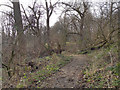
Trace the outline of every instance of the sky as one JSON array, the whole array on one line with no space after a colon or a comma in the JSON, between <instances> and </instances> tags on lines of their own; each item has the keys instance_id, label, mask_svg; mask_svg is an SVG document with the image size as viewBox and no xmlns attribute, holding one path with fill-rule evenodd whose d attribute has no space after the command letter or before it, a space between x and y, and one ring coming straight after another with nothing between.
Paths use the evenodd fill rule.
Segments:
<instances>
[{"instance_id":1,"label":"sky","mask_svg":"<svg viewBox=\"0 0 120 90\"><path fill-rule=\"evenodd\" d=\"M53 13L50 19L50 26L53 26L56 21L57 21L60 14L59 13L61 12L57 12L55 13L57 14ZM32 5L34 1L35 0L18 0L20 1L20 5L21 3L26 10L28 6L28 5ZM12 5L9 0L0 0L0 4L8 4ZM10 9L4 6L0 6L0 11L6 11L10 10ZM44 4L45 3L44 0L37 0ZM51 0L52 4L53 3L58 0ZM48 0L48 1L49 1L50 0Z\"/></svg>"},{"instance_id":2,"label":"sky","mask_svg":"<svg viewBox=\"0 0 120 90\"><path fill-rule=\"evenodd\" d=\"M56 21L57 21L60 14L60 12L55 13L57 14L53 13L50 19L50 26L53 26ZM19 0L21 5L22 3L25 9L26 7L27 9L28 5L32 5L34 1L35 0ZM110 3L111 0L85 0L83 1L97 2L106 2L104 1L108 2L109 1ZM8 4L12 5L9 0L0 0L0 4ZM8 11L10 9L4 6L0 6L0 11L6 11L4 10ZM44 4L45 2L44 3L45 0L37 0L40 2ZM58 0L51 0L52 4L53 3L57 1ZM70 0L59 0L62 1L68 1ZM117 2L120 0L114 0L113 1ZM70 1L75 1L76 0L72 0ZM50 0L46 0L48 1L50 1ZM77 0L79 1L81 0ZM0 21L1 21L1 20L0 19Z\"/></svg>"}]
</instances>

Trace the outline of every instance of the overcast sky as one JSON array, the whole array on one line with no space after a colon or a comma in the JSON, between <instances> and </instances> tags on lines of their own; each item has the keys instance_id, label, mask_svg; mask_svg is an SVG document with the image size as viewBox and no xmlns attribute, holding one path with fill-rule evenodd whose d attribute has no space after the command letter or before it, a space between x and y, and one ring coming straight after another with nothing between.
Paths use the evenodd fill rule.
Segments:
<instances>
[{"instance_id":1,"label":"overcast sky","mask_svg":"<svg viewBox=\"0 0 120 90\"><path fill-rule=\"evenodd\" d=\"M57 12L56 14L54 13L52 15L50 19L50 26L54 25L54 24L57 21L60 14L60 12ZM28 7L28 5L32 5L35 0L19 0L20 1L20 4L23 4L24 8L27 8ZM12 5L9 0L0 0L0 4L11 4ZM89 0L90 2L105 2L105 1L111 1L111 0ZM5 10L9 10L10 9L4 6L0 6L0 11L2 11L2 10L5 11ZM40 2L44 4L45 3L44 1L46 0L38 0ZM51 0L52 3L53 3L59 0ZM62 0L62 1L69 1L69 0ZM120 0L113 0L116 1L116 2ZM74 0L70 0L70 1L74 1ZM80 0L78 0L79 2ZM88 0L86 0L87 2ZM49 1L49 0L48 0ZM60 1L61 1L61 0ZM84 0L85 1L85 0Z\"/></svg>"},{"instance_id":2,"label":"overcast sky","mask_svg":"<svg viewBox=\"0 0 120 90\"><path fill-rule=\"evenodd\" d=\"M60 16L59 12L55 13L57 14L53 13L50 19L50 26L54 25L54 23L58 20L59 14ZM21 5L22 3L25 9L26 7L27 9L28 5L32 5L34 1L35 0L19 0ZM11 4L12 5L9 0L0 0L0 4ZM10 9L4 6L0 6L0 11L5 11L6 9L6 11ZM37 0L39 1L44 4L44 0ZM53 3L58 0L51 0L52 4ZM50 0L48 0L48 1L49 1Z\"/></svg>"}]
</instances>

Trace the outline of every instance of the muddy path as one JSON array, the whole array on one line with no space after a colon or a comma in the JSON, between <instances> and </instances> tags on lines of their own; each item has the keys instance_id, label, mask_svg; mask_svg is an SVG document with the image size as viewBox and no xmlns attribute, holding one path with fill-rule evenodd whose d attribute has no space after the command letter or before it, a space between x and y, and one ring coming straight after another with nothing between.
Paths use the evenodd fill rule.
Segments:
<instances>
[{"instance_id":1,"label":"muddy path","mask_svg":"<svg viewBox=\"0 0 120 90\"><path fill-rule=\"evenodd\" d=\"M57 73L54 74L46 80L45 80L41 86L41 87L50 88L72 88L76 87L76 86L78 83L79 77L80 79L81 72L85 65L87 65L87 64L89 60L87 56L85 55L73 55L73 61L68 64L60 69Z\"/></svg>"}]
</instances>

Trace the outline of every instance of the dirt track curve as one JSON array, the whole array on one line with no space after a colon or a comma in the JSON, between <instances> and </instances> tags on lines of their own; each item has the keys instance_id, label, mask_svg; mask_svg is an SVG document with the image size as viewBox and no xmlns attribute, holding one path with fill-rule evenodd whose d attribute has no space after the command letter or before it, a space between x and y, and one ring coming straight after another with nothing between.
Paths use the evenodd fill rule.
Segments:
<instances>
[{"instance_id":1,"label":"dirt track curve","mask_svg":"<svg viewBox=\"0 0 120 90\"><path fill-rule=\"evenodd\" d=\"M73 61L68 64L62 68L56 73L54 74L50 77L44 82L43 83L41 86L41 87L50 88L72 88L76 87L76 86L78 83L78 81L80 77L81 71L85 65L86 65L88 61L88 57L84 55L73 55Z\"/></svg>"}]
</instances>

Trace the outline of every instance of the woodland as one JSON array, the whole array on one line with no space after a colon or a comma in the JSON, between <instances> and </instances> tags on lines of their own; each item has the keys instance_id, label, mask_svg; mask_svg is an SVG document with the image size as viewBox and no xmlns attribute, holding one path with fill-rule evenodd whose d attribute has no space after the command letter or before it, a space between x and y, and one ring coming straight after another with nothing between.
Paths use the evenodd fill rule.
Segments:
<instances>
[{"instance_id":1,"label":"woodland","mask_svg":"<svg viewBox=\"0 0 120 90\"><path fill-rule=\"evenodd\" d=\"M0 10L0 21L2 42L1 44L2 46L0 58L1 65L0 66L0 70L2 74L0 77L1 88L114 88L118 89L120 86L120 25L120 2L87 2L75 0L75 1L70 0L70 1L63 2L60 0L52 2L52 0L43 0L41 4L39 0L34 0L33 4L28 6L25 8L19 1L15 2L15 0L8 0L10 4L0 4L0 7L8 7L9 9L8 11L4 11ZM59 12L59 17L55 24L51 26L51 18L53 14L58 15Z\"/></svg>"}]
</instances>

